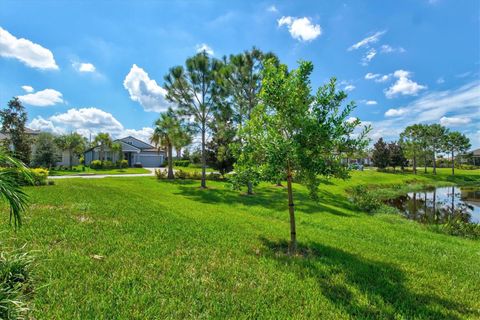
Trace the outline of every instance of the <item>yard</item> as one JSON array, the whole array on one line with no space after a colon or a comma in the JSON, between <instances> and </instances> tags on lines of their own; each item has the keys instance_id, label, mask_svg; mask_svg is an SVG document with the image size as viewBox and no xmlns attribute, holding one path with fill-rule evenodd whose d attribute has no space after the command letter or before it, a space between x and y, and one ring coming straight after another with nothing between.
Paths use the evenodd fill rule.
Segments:
<instances>
[{"instance_id":1,"label":"yard","mask_svg":"<svg viewBox=\"0 0 480 320\"><path fill-rule=\"evenodd\" d=\"M415 177L410 174L394 174L366 171L354 173L351 181L326 181L321 185L320 204L308 200L306 189L296 184L297 228L301 254L290 258L284 253L289 230L285 189L263 183L252 197L231 190L222 182L208 182L209 190L200 190L198 181L160 182L153 177L89 179L70 179L59 181L53 186L28 188L32 204L21 229L16 233L3 222L1 228L2 236L8 244L25 245L36 255L34 307L36 319L73 319L218 318L303 318L330 319L369 318L407 319L480 318L480 254L478 241L436 233L417 223L392 214L369 215L358 211L347 199L345 188L355 184L403 184ZM418 175L417 181L432 184L459 182L480 183L480 171L457 171L453 181L447 169L440 169L439 175ZM3 221L8 215L4 206Z\"/></svg>"},{"instance_id":2,"label":"yard","mask_svg":"<svg viewBox=\"0 0 480 320\"><path fill-rule=\"evenodd\" d=\"M142 168L124 168L102 169L94 169L89 167L85 167L80 165L78 166L74 166L71 171L67 169L61 170L51 170L49 173L50 176L55 176L78 175L103 175L107 174L111 175L120 174L139 174L150 173L150 171L146 169Z\"/></svg>"}]
</instances>

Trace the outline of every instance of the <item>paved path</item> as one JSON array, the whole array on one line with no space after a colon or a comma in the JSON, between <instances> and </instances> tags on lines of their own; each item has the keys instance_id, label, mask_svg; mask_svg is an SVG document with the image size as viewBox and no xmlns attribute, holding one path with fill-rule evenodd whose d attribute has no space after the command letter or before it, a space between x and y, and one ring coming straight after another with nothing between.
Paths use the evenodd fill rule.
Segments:
<instances>
[{"instance_id":1,"label":"paved path","mask_svg":"<svg viewBox=\"0 0 480 320\"><path fill-rule=\"evenodd\" d=\"M158 168L144 168L150 171L150 173L138 174L116 174L88 175L76 175L54 176L49 176L48 179L68 179L75 178L92 179L96 179L110 177L139 177L154 176L154 170ZM159 169L163 169L165 168L161 168Z\"/></svg>"}]
</instances>

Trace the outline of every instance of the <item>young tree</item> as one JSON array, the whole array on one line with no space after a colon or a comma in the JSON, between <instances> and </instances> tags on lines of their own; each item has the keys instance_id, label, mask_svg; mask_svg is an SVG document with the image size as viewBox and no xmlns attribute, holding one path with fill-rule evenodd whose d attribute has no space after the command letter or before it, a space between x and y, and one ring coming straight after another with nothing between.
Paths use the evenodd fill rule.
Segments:
<instances>
[{"instance_id":1,"label":"young tree","mask_svg":"<svg viewBox=\"0 0 480 320\"><path fill-rule=\"evenodd\" d=\"M181 130L180 123L172 109L170 109L162 114L161 112L159 119L156 120L155 125L154 131L151 137L151 141L156 147L160 146L164 147L167 151L168 170L167 179L174 179L173 166L173 150L174 142L177 137L181 136Z\"/></svg>"},{"instance_id":2,"label":"young tree","mask_svg":"<svg viewBox=\"0 0 480 320\"><path fill-rule=\"evenodd\" d=\"M118 161L124 160L123 159L123 148L121 143L119 142L112 142L111 149L112 152L117 154L118 156Z\"/></svg>"},{"instance_id":3,"label":"young tree","mask_svg":"<svg viewBox=\"0 0 480 320\"><path fill-rule=\"evenodd\" d=\"M33 165L38 166L44 167L50 169L58 160L58 149L55 143L55 138L52 134L47 132L43 132L38 135L36 139L35 148L32 161Z\"/></svg>"},{"instance_id":4,"label":"young tree","mask_svg":"<svg viewBox=\"0 0 480 320\"><path fill-rule=\"evenodd\" d=\"M337 151L347 144L354 145L364 143L365 131L356 139L352 138L353 130L360 124L359 119L352 122L346 120L354 107L354 103L349 103L345 108L340 107L347 96L343 91L337 92L335 78L324 86L320 87L316 95L311 95L310 76L314 66L309 62L301 62L298 69L289 72L286 65L277 65L274 61L270 60L265 63L261 93L262 102L253 111L250 119L242 132L242 137L248 146L245 150L249 152L262 173L265 180L276 182L279 176L285 176L287 180L287 189L290 220L290 254L295 252L297 243L293 194L293 175L307 186L313 199L318 197L319 176L348 178L348 169L341 164L341 158Z\"/></svg>"},{"instance_id":5,"label":"young tree","mask_svg":"<svg viewBox=\"0 0 480 320\"><path fill-rule=\"evenodd\" d=\"M413 161L412 160L413 170L414 174L417 174L417 158L421 150L420 149L421 141L420 141L422 129L421 125L415 124L405 128L405 129L400 135L400 139L399 143L409 156L411 156Z\"/></svg>"},{"instance_id":6,"label":"young tree","mask_svg":"<svg viewBox=\"0 0 480 320\"><path fill-rule=\"evenodd\" d=\"M393 167L394 171L395 171L397 166L401 167L402 171L404 171L404 168L407 162L407 160L404 155L403 149L402 149L401 145L396 142L393 142L389 144L388 145L389 161L389 165Z\"/></svg>"},{"instance_id":7,"label":"young tree","mask_svg":"<svg viewBox=\"0 0 480 320\"><path fill-rule=\"evenodd\" d=\"M72 169L73 165L73 155L78 156L78 157L82 155L85 149L86 145L86 140L79 134L75 132L75 133L66 134L59 136L55 138L55 142L59 149L63 151L68 151L69 155L69 168Z\"/></svg>"},{"instance_id":8,"label":"young tree","mask_svg":"<svg viewBox=\"0 0 480 320\"><path fill-rule=\"evenodd\" d=\"M383 138L379 138L379 139L374 145L372 156L373 165L380 169L384 169L389 165L390 161L390 154L388 146L384 141Z\"/></svg>"},{"instance_id":9,"label":"young tree","mask_svg":"<svg viewBox=\"0 0 480 320\"><path fill-rule=\"evenodd\" d=\"M228 103L231 107L233 124L237 127L237 135L241 137L240 132L245 124L250 118L252 111L260 102L260 92L262 85L262 73L264 61L268 59L273 59L278 63L278 59L273 53L265 53L255 48L250 51L246 51L237 55L230 55L229 59L222 71L222 75L221 79L222 87L230 98ZM244 176L236 175L236 179L241 180L247 185L247 194L253 194L253 181L258 179L259 172L255 170L255 165L245 165L243 170L238 170L244 174ZM235 158L243 156L242 163L245 164L254 159L245 159L250 153L243 150L246 147L243 139L236 139L234 145L230 147L226 146L223 147L223 153L235 153ZM247 168L252 168L252 171L244 170Z\"/></svg>"},{"instance_id":10,"label":"young tree","mask_svg":"<svg viewBox=\"0 0 480 320\"><path fill-rule=\"evenodd\" d=\"M30 140L26 133L26 128L27 114L24 107L21 102L17 97L15 97L8 102L8 107L0 111L0 116L2 123L2 127L1 132L6 135L6 139L4 139L3 146L6 150L11 150L14 157L27 164L31 163L30 162L31 151Z\"/></svg>"},{"instance_id":11,"label":"young tree","mask_svg":"<svg viewBox=\"0 0 480 320\"><path fill-rule=\"evenodd\" d=\"M428 149L431 151L433 159L433 172L436 176L436 155L440 152L442 152L445 144L445 138L448 132L448 130L444 127L439 124L432 124L427 127L426 131L428 144Z\"/></svg>"},{"instance_id":12,"label":"young tree","mask_svg":"<svg viewBox=\"0 0 480 320\"><path fill-rule=\"evenodd\" d=\"M179 136L175 139L174 143L174 147L176 151L176 157L179 161L182 157L182 149L186 147L192 143L192 130L185 124L181 124L182 128L183 127L181 131L179 132Z\"/></svg>"},{"instance_id":13,"label":"young tree","mask_svg":"<svg viewBox=\"0 0 480 320\"><path fill-rule=\"evenodd\" d=\"M173 67L165 77L165 82L164 86L167 91L167 99L177 105L179 109L179 113L184 116L193 117L194 123L197 127L201 135L202 171L201 187L206 189L206 137L208 126L212 120L212 116L218 99L220 96L220 92L217 80L219 72L223 65L221 61L209 57L207 53L204 51L186 60L186 68L179 66Z\"/></svg>"},{"instance_id":14,"label":"young tree","mask_svg":"<svg viewBox=\"0 0 480 320\"><path fill-rule=\"evenodd\" d=\"M455 153L457 154L466 152L471 146L469 138L463 134L457 131L452 131L454 132L449 132L446 136L444 140L444 151L450 153L452 162L451 166L452 170L452 175L454 175L455 161Z\"/></svg>"},{"instance_id":15,"label":"young tree","mask_svg":"<svg viewBox=\"0 0 480 320\"><path fill-rule=\"evenodd\" d=\"M100 147L99 157L102 162L105 161L105 151L106 149L110 149L112 145L112 140L109 134L107 133L98 133L94 140L94 144Z\"/></svg>"}]
</instances>

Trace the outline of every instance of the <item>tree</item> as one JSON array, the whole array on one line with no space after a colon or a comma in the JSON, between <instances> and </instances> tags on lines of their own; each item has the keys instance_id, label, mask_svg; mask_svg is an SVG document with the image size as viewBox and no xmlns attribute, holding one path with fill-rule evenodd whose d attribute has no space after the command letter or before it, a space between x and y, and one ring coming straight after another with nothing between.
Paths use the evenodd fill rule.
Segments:
<instances>
[{"instance_id":1,"label":"tree","mask_svg":"<svg viewBox=\"0 0 480 320\"><path fill-rule=\"evenodd\" d=\"M414 174L417 174L417 158L420 152L421 142L422 125L416 124L404 128L406 129L400 134L400 139L399 143L406 152L406 153L412 157L412 161L413 169Z\"/></svg>"},{"instance_id":2,"label":"tree","mask_svg":"<svg viewBox=\"0 0 480 320\"><path fill-rule=\"evenodd\" d=\"M180 160L182 157L182 149L186 147L192 143L192 130L185 124L181 124L182 127L181 130L176 138L174 142L174 147L176 151L176 158Z\"/></svg>"},{"instance_id":3,"label":"tree","mask_svg":"<svg viewBox=\"0 0 480 320\"><path fill-rule=\"evenodd\" d=\"M384 141L383 138L379 138L379 139L374 145L372 156L373 165L380 169L384 169L389 165L390 161L390 154L388 146Z\"/></svg>"},{"instance_id":4,"label":"tree","mask_svg":"<svg viewBox=\"0 0 480 320\"><path fill-rule=\"evenodd\" d=\"M452 171L452 175L454 175L455 161L455 154L464 153L471 147L470 140L463 134L457 131L452 131L454 132L449 132L446 136L444 140L444 145L443 147L445 152L449 152L451 155L452 164L451 165Z\"/></svg>"},{"instance_id":5,"label":"tree","mask_svg":"<svg viewBox=\"0 0 480 320\"><path fill-rule=\"evenodd\" d=\"M31 150L29 138L26 133L26 128L27 114L24 107L21 102L16 96L8 102L8 107L5 109L0 111L0 117L2 121L2 133L6 135L6 137L3 142L5 150L11 150L14 157L27 164L31 163L30 162Z\"/></svg>"},{"instance_id":6,"label":"tree","mask_svg":"<svg viewBox=\"0 0 480 320\"><path fill-rule=\"evenodd\" d=\"M71 134L66 134L59 136L55 138L55 142L59 149L63 151L68 151L69 155L69 168L71 169L73 166L73 156L81 156L84 151L86 146L86 142L84 138L80 134L76 133L69 133ZM96 139L95 141L97 141L97 137ZM103 134L98 134L101 135Z\"/></svg>"},{"instance_id":7,"label":"tree","mask_svg":"<svg viewBox=\"0 0 480 320\"><path fill-rule=\"evenodd\" d=\"M51 133L45 132L39 134L36 139L35 148L35 152L34 152L32 161L33 165L38 166L44 167L50 169L58 160L58 149L55 142L55 137Z\"/></svg>"},{"instance_id":8,"label":"tree","mask_svg":"<svg viewBox=\"0 0 480 320\"><path fill-rule=\"evenodd\" d=\"M9 156L5 150L0 148L0 165L3 169L0 173L0 195L8 204L10 208L10 222L13 221L15 228L21 225L21 214L25 209L28 202L28 198L27 194L23 192L19 182L19 176L27 181L32 182L32 178L29 170L22 162Z\"/></svg>"},{"instance_id":9,"label":"tree","mask_svg":"<svg viewBox=\"0 0 480 320\"><path fill-rule=\"evenodd\" d=\"M173 150L174 142L177 137L181 136L181 132L180 123L172 109L169 109L167 112L161 113L159 118L155 122L155 126L154 131L151 137L151 142L155 144L156 147L163 146L167 151L168 170L167 179L174 179L173 166Z\"/></svg>"},{"instance_id":10,"label":"tree","mask_svg":"<svg viewBox=\"0 0 480 320\"><path fill-rule=\"evenodd\" d=\"M445 144L445 138L448 132L448 130L444 127L439 124L432 124L427 126L426 130L428 145L428 149L431 151L433 159L433 173L436 174L436 157L437 153L442 152Z\"/></svg>"},{"instance_id":11,"label":"tree","mask_svg":"<svg viewBox=\"0 0 480 320\"><path fill-rule=\"evenodd\" d=\"M239 137L243 126L250 118L252 111L260 102L260 92L262 85L262 71L264 67L264 61L271 59L278 64L278 59L273 53L265 53L255 48L250 51L246 51L237 55L230 55L228 62L222 70L222 87L230 98L229 105L231 107L233 124L237 127L237 134ZM253 164L245 165L244 170L239 170L244 176L236 175L236 179L241 180L247 185L247 194L253 194L253 181L258 178L259 173ZM222 149L224 154L233 153L232 158L243 157L242 162L244 165L248 161L253 161L253 159L245 159L250 153L243 150L246 146L242 139L236 139L234 145L229 148L226 144ZM245 170L247 168L252 168L252 171Z\"/></svg>"},{"instance_id":12,"label":"tree","mask_svg":"<svg viewBox=\"0 0 480 320\"><path fill-rule=\"evenodd\" d=\"M213 112L220 94L220 90L216 80L223 63L216 59L210 58L207 53L203 51L186 60L186 68L179 66L173 67L165 77L165 82L164 86L167 91L167 99L172 102L178 105L179 113L184 116L193 117L196 126L201 134L201 152L202 172L201 187L206 189L206 137L208 126L212 119Z\"/></svg>"},{"instance_id":13,"label":"tree","mask_svg":"<svg viewBox=\"0 0 480 320\"><path fill-rule=\"evenodd\" d=\"M405 166L407 163L407 159L405 158L403 150L400 144L396 142L393 142L389 144L388 145L389 161L389 165L393 167L394 171L395 171L397 166L401 167L402 171L403 171Z\"/></svg>"},{"instance_id":14,"label":"tree","mask_svg":"<svg viewBox=\"0 0 480 320\"><path fill-rule=\"evenodd\" d=\"M118 161L124 160L123 159L123 151L122 144L119 142L113 142L111 146L111 150L112 152L117 154L118 156Z\"/></svg>"},{"instance_id":15,"label":"tree","mask_svg":"<svg viewBox=\"0 0 480 320\"><path fill-rule=\"evenodd\" d=\"M298 69L289 72L286 65L279 65L270 60L265 63L263 74L263 82L260 96L262 103L255 107L248 122L242 131L242 137L248 146L247 150L263 174L262 179L277 182L278 176L285 176L287 180L287 190L290 221L290 253L294 253L297 246L293 188L293 176L306 185L312 198L318 199L319 176L348 178L348 169L341 164L341 158L337 151L346 144L353 145L364 142L365 130L356 140L352 136L353 130L360 124L359 120L348 122L347 118L355 106L353 102L340 108L347 95L342 91L336 92L336 80L332 79L328 84L319 88L316 95L311 95L310 76L314 66L309 62L300 62Z\"/></svg>"},{"instance_id":16,"label":"tree","mask_svg":"<svg viewBox=\"0 0 480 320\"><path fill-rule=\"evenodd\" d=\"M105 151L107 148L110 149L112 145L112 140L109 134L107 133L98 133L94 140L94 144L98 146L99 146L100 150L99 154L101 162L105 161Z\"/></svg>"}]
</instances>

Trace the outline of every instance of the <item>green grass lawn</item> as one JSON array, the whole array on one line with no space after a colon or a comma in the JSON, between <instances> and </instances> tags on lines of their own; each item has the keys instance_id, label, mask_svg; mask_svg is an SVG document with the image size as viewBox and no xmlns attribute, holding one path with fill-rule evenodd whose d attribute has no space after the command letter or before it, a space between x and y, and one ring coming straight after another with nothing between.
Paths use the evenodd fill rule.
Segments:
<instances>
[{"instance_id":1,"label":"green grass lawn","mask_svg":"<svg viewBox=\"0 0 480 320\"><path fill-rule=\"evenodd\" d=\"M200 175L202 171L202 168L192 167L183 167L173 166L174 170L182 170L186 172L192 173L194 172L198 172ZM207 167L206 170L207 173L212 172L214 172L217 171L212 168Z\"/></svg>"},{"instance_id":2,"label":"green grass lawn","mask_svg":"<svg viewBox=\"0 0 480 320\"><path fill-rule=\"evenodd\" d=\"M16 233L6 225L8 216L5 208L0 231L7 244L25 245L36 255L34 307L34 318L42 319L242 318L296 318L337 319L366 318L389 319L480 319L480 241L472 240L436 233L417 223L392 214L369 215L358 211L348 202L345 189L354 184L403 184L415 177L410 174L393 174L366 171L354 173L351 181L323 181L320 192L320 204L309 201L305 187L295 184L295 198L297 206L297 230L301 255L289 258L285 253L289 232L286 190L269 184L259 185L254 196L247 196L229 189L224 183L208 181L209 190L199 189L199 181L167 182L150 177L139 178L71 179L59 181L53 186L28 188L32 204L21 229ZM416 180L432 184L458 182L480 183L480 171L457 171L455 178L450 178L447 170L440 170L439 176L419 175Z\"/></svg>"},{"instance_id":3,"label":"green grass lawn","mask_svg":"<svg viewBox=\"0 0 480 320\"><path fill-rule=\"evenodd\" d=\"M75 166L73 170L51 170L49 173L50 176L54 176L77 175L93 175L114 174L112 175L119 174L137 174L150 173L150 171L146 169L142 168L127 168L117 169L119 168L113 169L93 169L89 167L85 167L84 172L82 166Z\"/></svg>"}]
</instances>

